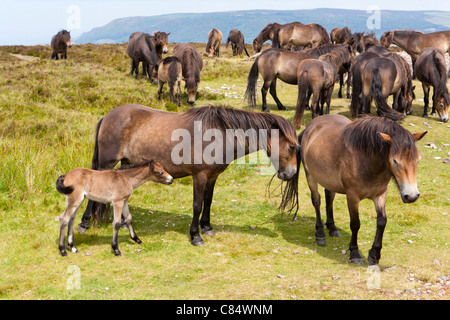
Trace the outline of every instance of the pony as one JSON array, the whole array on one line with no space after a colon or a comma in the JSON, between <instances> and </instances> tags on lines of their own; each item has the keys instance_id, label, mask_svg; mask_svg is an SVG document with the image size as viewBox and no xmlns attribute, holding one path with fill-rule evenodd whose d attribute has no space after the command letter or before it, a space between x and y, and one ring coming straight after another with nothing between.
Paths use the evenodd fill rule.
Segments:
<instances>
[{"instance_id":1,"label":"pony","mask_svg":"<svg viewBox=\"0 0 450 320\"><path fill-rule=\"evenodd\" d=\"M83 168L77 168L70 171L64 175L59 176L56 182L56 190L66 197L66 208L60 217L59 249L62 256L67 256L65 245L65 230L68 225L68 246L73 253L79 252L74 245L73 230L73 224L78 210L85 198L105 203L112 203L114 211L112 249L117 257L121 255L117 242L118 232L121 225L121 216L123 216L130 233L130 237L137 243L141 243L132 226L132 217L129 211L128 204L128 200L134 190L145 182L150 181L166 184L172 184L173 178L167 173L159 162L152 160L132 166L123 167L118 170L108 170L100 171Z\"/></svg>"},{"instance_id":2,"label":"pony","mask_svg":"<svg viewBox=\"0 0 450 320\"><path fill-rule=\"evenodd\" d=\"M298 140L300 145L297 156L299 169L302 162L316 215L316 243L320 246L326 245L324 226L321 218L319 185L325 188L326 210L327 217L326 224L331 237L341 237L340 233L334 222L333 209L333 203L336 193L346 195L347 203L350 216L351 240L349 245L350 261L357 264L364 263L358 250L357 238L360 225L358 205L362 199L369 199L374 202L377 215L377 224L375 238L367 258L369 265L377 265L381 257L382 239L387 220L385 206L388 187L393 177L399 189L401 198L404 203L411 203L416 201L420 195L417 185L417 164L421 157L414 143L424 137L428 131L412 134L396 122L388 118L367 116L353 121L341 115L331 114L318 117L312 120L300 134ZM280 207L285 207L293 203L293 209L298 208L298 175L290 182L290 188L286 188L283 197L283 202Z\"/></svg>"},{"instance_id":3,"label":"pony","mask_svg":"<svg viewBox=\"0 0 450 320\"><path fill-rule=\"evenodd\" d=\"M343 28L341 28L337 27L331 30L330 35L331 44L332 43L337 44L344 43L346 39L352 37L352 34L350 29L346 26Z\"/></svg>"},{"instance_id":4,"label":"pony","mask_svg":"<svg viewBox=\"0 0 450 320\"><path fill-rule=\"evenodd\" d=\"M155 41L155 47L159 60L162 60L162 54L167 54L168 52L168 47L167 47L169 40L168 38L171 32L167 33L159 31L155 31L153 34L153 38Z\"/></svg>"},{"instance_id":5,"label":"pony","mask_svg":"<svg viewBox=\"0 0 450 320\"><path fill-rule=\"evenodd\" d=\"M331 98L335 83L339 76L339 70L343 69L348 70L353 56L353 52L351 46L344 44L336 46L332 51L321 56L317 59L306 59L299 63L297 70L298 94L296 109L293 121L294 127L298 130L301 125L304 111L308 103L309 99L308 92L312 93L313 97L311 105L313 119L319 111L319 101L321 104L321 109L320 113L323 114L323 107L326 102L326 114L329 114Z\"/></svg>"},{"instance_id":6,"label":"pony","mask_svg":"<svg viewBox=\"0 0 450 320\"><path fill-rule=\"evenodd\" d=\"M245 97L252 108L256 108L256 86L259 73L263 78L263 85L261 89L262 97L262 111L269 112L267 105L266 97L269 90L271 95L275 101L279 110L287 110L277 97L276 88L277 79L289 84L294 85L298 85L297 72L297 67L302 60L310 58L316 58L325 53L332 51L335 45L330 44L326 44L313 49L308 49L301 51L291 51L275 48L271 48L264 51L256 58L251 68L248 76Z\"/></svg>"},{"instance_id":7,"label":"pony","mask_svg":"<svg viewBox=\"0 0 450 320\"><path fill-rule=\"evenodd\" d=\"M276 23L270 23L265 26L260 32L256 38L254 39L252 44L254 49L254 54L258 53L261 51L263 43L267 41L267 40L271 40L272 41L275 31L281 26L281 24L274 22Z\"/></svg>"},{"instance_id":8,"label":"pony","mask_svg":"<svg viewBox=\"0 0 450 320\"><path fill-rule=\"evenodd\" d=\"M322 26L316 23L312 23L307 25L297 22L292 22L279 27L275 32L274 36L272 40L272 48L280 48L285 49L289 43L296 46L311 46L311 48L316 48L322 44L331 43L330 37L326 29Z\"/></svg>"},{"instance_id":9,"label":"pony","mask_svg":"<svg viewBox=\"0 0 450 320\"><path fill-rule=\"evenodd\" d=\"M192 45L188 44L179 44L174 47L173 56L177 57L181 61L182 65L182 71L183 81L185 81L185 87L188 93L188 104L195 106L196 94L200 80L200 73L203 67L203 61L201 56Z\"/></svg>"},{"instance_id":10,"label":"pony","mask_svg":"<svg viewBox=\"0 0 450 320\"><path fill-rule=\"evenodd\" d=\"M208 36L208 41L206 47L206 52L208 55L208 57L212 57L215 56L219 57L220 53L220 45L222 41L223 37L222 32L217 29L214 28L209 31Z\"/></svg>"},{"instance_id":11,"label":"pony","mask_svg":"<svg viewBox=\"0 0 450 320\"><path fill-rule=\"evenodd\" d=\"M157 80L153 77L154 71L153 69L157 66L159 62L159 58L156 49L156 43L155 39L151 35L141 32L136 32L131 34L129 38L129 42L127 48L127 53L131 60L131 70L130 74L135 73L136 80L139 72L138 68L141 61L143 62L143 72L144 76L148 76L151 81L156 84Z\"/></svg>"},{"instance_id":12,"label":"pony","mask_svg":"<svg viewBox=\"0 0 450 320\"><path fill-rule=\"evenodd\" d=\"M177 88L177 98L178 106L182 105L181 104L181 90L182 70L182 66L181 62L177 57L173 56L174 57L167 57L159 63L158 70L158 81L159 85L158 94L158 100L162 99L161 98L164 83L168 84L171 102L175 104L174 89L175 84Z\"/></svg>"},{"instance_id":13,"label":"pony","mask_svg":"<svg viewBox=\"0 0 450 320\"><path fill-rule=\"evenodd\" d=\"M444 54L439 48L428 48L423 50L421 54L418 57L415 64L415 72L417 79L421 81L424 94L424 108L423 117L427 118L430 88L430 86L433 87L433 100L432 115L437 111L442 122L447 122L449 118L448 116L448 112L450 101L447 85L447 81L446 62Z\"/></svg>"},{"instance_id":14,"label":"pony","mask_svg":"<svg viewBox=\"0 0 450 320\"><path fill-rule=\"evenodd\" d=\"M246 55L249 57L249 55L245 46L245 41L242 32L236 29L232 29L230 32L228 37L226 41L225 47L228 48L229 43L231 42L232 48L233 56L242 55L245 50Z\"/></svg>"},{"instance_id":15,"label":"pony","mask_svg":"<svg viewBox=\"0 0 450 320\"><path fill-rule=\"evenodd\" d=\"M191 244L196 245L204 244L200 234L200 227L204 235L215 235L210 223L210 213L215 183L218 177L235 159L259 150L265 150L274 166L278 178L285 181L292 179L297 171L296 147L298 143L296 133L291 123L283 117L277 115L212 106L193 108L181 113L162 111L139 105L125 105L112 110L99 121L97 126L94 151L91 169L102 170L113 168L118 162L136 163L143 158L151 158L158 159L169 174L175 179L189 176L193 176L193 217L190 229ZM78 229L84 231L89 225L89 220L93 206L92 200L88 205ZM258 135L250 139L252 132Z\"/></svg>"},{"instance_id":16,"label":"pony","mask_svg":"<svg viewBox=\"0 0 450 320\"><path fill-rule=\"evenodd\" d=\"M69 48L72 46L70 33L66 30L62 30L52 37L51 42L51 48L53 51L51 57L51 59L59 60L58 54L61 54L61 59L67 59L67 48Z\"/></svg>"},{"instance_id":17,"label":"pony","mask_svg":"<svg viewBox=\"0 0 450 320\"><path fill-rule=\"evenodd\" d=\"M418 57L423 50L430 47L438 48L445 54L447 51L450 55L450 30L429 33L425 34L421 32L413 30L396 30L384 32L380 38L380 42L382 46L388 47L392 44L394 44L405 50L411 57L412 60L413 72L415 63ZM415 78L415 74L413 74L413 79Z\"/></svg>"}]
</instances>

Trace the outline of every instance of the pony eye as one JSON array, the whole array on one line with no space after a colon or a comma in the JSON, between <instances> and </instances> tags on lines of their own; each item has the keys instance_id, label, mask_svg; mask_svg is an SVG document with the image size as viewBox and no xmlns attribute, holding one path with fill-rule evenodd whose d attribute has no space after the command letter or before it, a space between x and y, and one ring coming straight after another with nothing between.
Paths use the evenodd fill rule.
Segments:
<instances>
[{"instance_id":1,"label":"pony eye","mask_svg":"<svg viewBox=\"0 0 450 320\"><path fill-rule=\"evenodd\" d=\"M161 170L159 173L160 176L164 174L163 173Z\"/></svg>"},{"instance_id":2,"label":"pony eye","mask_svg":"<svg viewBox=\"0 0 450 320\"><path fill-rule=\"evenodd\" d=\"M295 149L295 146L290 145L289 147L289 151L290 149L291 151Z\"/></svg>"}]
</instances>

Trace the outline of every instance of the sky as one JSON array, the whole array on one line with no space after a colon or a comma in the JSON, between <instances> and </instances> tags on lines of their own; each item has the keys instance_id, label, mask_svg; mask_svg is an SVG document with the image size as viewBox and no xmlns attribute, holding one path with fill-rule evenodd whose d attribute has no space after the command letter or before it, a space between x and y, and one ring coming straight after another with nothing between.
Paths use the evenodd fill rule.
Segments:
<instances>
[{"instance_id":1,"label":"sky","mask_svg":"<svg viewBox=\"0 0 450 320\"><path fill-rule=\"evenodd\" d=\"M175 13L195 13L246 10L262 9L277 10L293 10L323 8L335 8L365 10L372 6L376 6L383 10L435 10L450 11L450 1L442 0L368 0L355 1L343 0L315 0L311 1L287 0L229 0L225 1L207 0L198 0L194 1L180 0L86 0L0 0L0 45L26 45L49 44L52 36L62 29L71 31L72 39L96 27L102 26L115 19L132 16L150 16Z\"/></svg>"}]
</instances>

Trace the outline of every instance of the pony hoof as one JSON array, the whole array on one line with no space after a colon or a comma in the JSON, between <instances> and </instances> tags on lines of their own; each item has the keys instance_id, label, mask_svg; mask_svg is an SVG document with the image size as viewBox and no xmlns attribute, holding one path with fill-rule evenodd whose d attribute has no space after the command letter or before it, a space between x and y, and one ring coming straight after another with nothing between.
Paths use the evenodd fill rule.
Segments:
<instances>
[{"instance_id":1,"label":"pony hoof","mask_svg":"<svg viewBox=\"0 0 450 320\"><path fill-rule=\"evenodd\" d=\"M342 236L338 230L334 230L336 231L330 231L330 236L335 237L342 237Z\"/></svg>"},{"instance_id":2,"label":"pony hoof","mask_svg":"<svg viewBox=\"0 0 450 320\"><path fill-rule=\"evenodd\" d=\"M326 244L326 238L324 237L316 237L316 243L320 246L325 246Z\"/></svg>"},{"instance_id":3,"label":"pony hoof","mask_svg":"<svg viewBox=\"0 0 450 320\"><path fill-rule=\"evenodd\" d=\"M83 222L79 224L78 228L78 232L82 234L84 234L87 230L89 227L90 226L86 223L83 223Z\"/></svg>"},{"instance_id":4,"label":"pony hoof","mask_svg":"<svg viewBox=\"0 0 450 320\"><path fill-rule=\"evenodd\" d=\"M115 256L121 256L121 254L120 250L116 249L114 251Z\"/></svg>"},{"instance_id":5,"label":"pony hoof","mask_svg":"<svg viewBox=\"0 0 450 320\"><path fill-rule=\"evenodd\" d=\"M210 230L202 230L202 234L205 235L210 236L214 236L216 235L213 229L208 229Z\"/></svg>"},{"instance_id":6,"label":"pony hoof","mask_svg":"<svg viewBox=\"0 0 450 320\"><path fill-rule=\"evenodd\" d=\"M351 262L355 264L363 265L364 264L362 259L360 258L354 258L349 260L351 261Z\"/></svg>"},{"instance_id":7,"label":"pony hoof","mask_svg":"<svg viewBox=\"0 0 450 320\"><path fill-rule=\"evenodd\" d=\"M76 247L71 247L71 252L74 253L78 253L78 251Z\"/></svg>"},{"instance_id":8,"label":"pony hoof","mask_svg":"<svg viewBox=\"0 0 450 320\"><path fill-rule=\"evenodd\" d=\"M195 246L200 246L204 245L204 243L202 239L199 235L195 236L194 236L191 241L191 244Z\"/></svg>"},{"instance_id":9,"label":"pony hoof","mask_svg":"<svg viewBox=\"0 0 450 320\"><path fill-rule=\"evenodd\" d=\"M283 106L278 107L279 110L287 110L287 108Z\"/></svg>"},{"instance_id":10,"label":"pony hoof","mask_svg":"<svg viewBox=\"0 0 450 320\"><path fill-rule=\"evenodd\" d=\"M368 264L371 265L378 265L379 261L379 260L370 256L368 256Z\"/></svg>"},{"instance_id":11,"label":"pony hoof","mask_svg":"<svg viewBox=\"0 0 450 320\"><path fill-rule=\"evenodd\" d=\"M60 251L60 252L63 257L68 255L67 254L67 253L65 249L61 250Z\"/></svg>"}]
</instances>

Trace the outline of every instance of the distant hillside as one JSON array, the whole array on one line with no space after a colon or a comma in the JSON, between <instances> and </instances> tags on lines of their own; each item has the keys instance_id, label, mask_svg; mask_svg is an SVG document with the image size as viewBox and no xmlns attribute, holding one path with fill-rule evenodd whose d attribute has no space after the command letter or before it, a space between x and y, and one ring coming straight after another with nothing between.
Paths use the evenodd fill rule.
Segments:
<instances>
[{"instance_id":1,"label":"distant hillside","mask_svg":"<svg viewBox=\"0 0 450 320\"><path fill-rule=\"evenodd\" d=\"M128 42L129 35L136 31L152 32L158 30L171 33L169 37L170 42L184 43L189 42L207 42L207 32L213 27L222 31L225 43L230 29L238 29L242 31L247 43L251 43L265 25L272 22L285 23L296 21L306 24L314 22L320 24L330 31L335 27L348 26L353 32L370 31L367 26L367 21L371 14L363 10L327 9L315 9L311 10L276 11L268 10L246 11L236 11L212 13L173 14L144 17L131 17L116 19L104 26L95 28L75 39L76 43L115 43ZM382 10L380 28L373 30L379 38L384 31L398 29L413 29L427 33L450 29L450 12L442 11L386 11Z\"/></svg>"}]
</instances>

